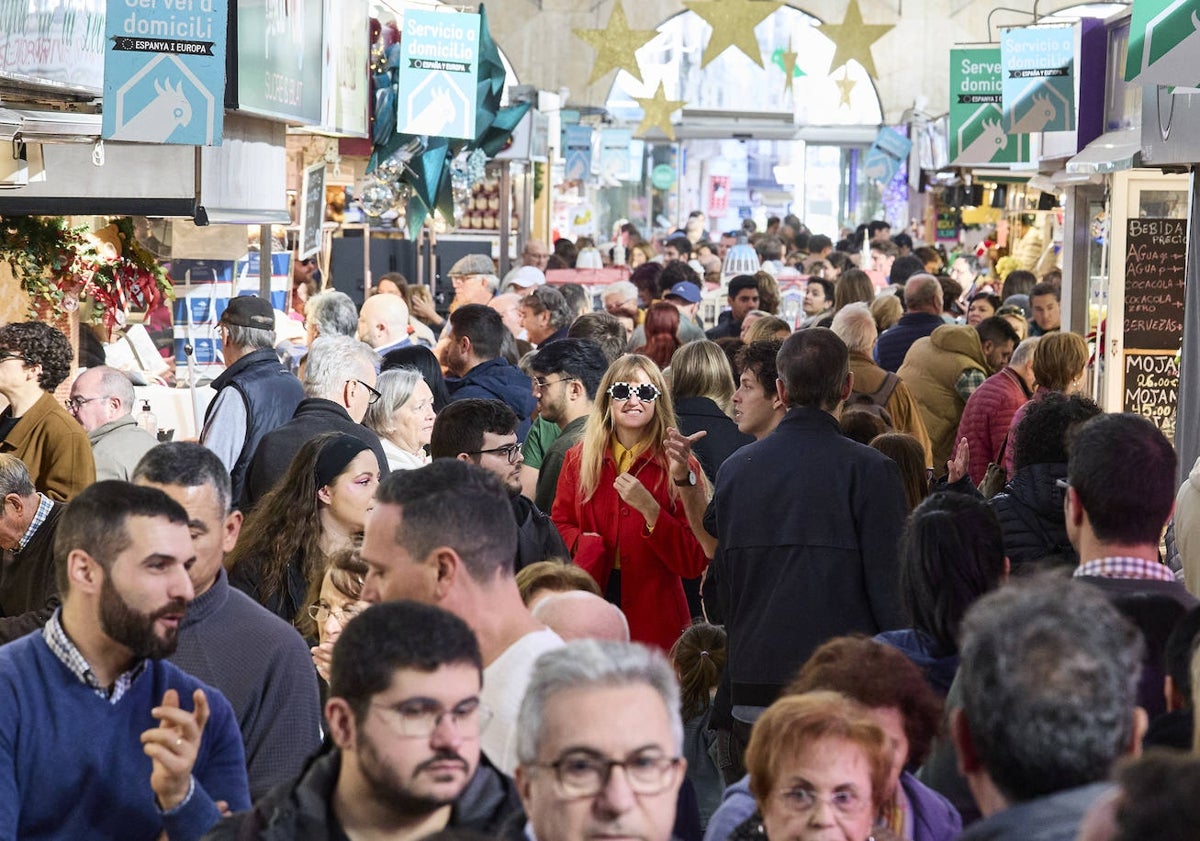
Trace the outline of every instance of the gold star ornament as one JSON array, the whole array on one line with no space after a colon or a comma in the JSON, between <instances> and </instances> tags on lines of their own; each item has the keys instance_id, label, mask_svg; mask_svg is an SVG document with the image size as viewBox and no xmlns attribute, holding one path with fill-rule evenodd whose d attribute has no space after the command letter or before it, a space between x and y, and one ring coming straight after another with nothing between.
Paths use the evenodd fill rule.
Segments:
<instances>
[{"instance_id":1,"label":"gold star ornament","mask_svg":"<svg viewBox=\"0 0 1200 841\"><path fill-rule=\"evenodd\" d=\"M643 82L635 52L659 34L656 30L630 29L622 4L619 0L615 4L605 29L573 29L574 34L596 49L596 57L588 83L590 85L611 71L619 69L627 72L639 81Z\"/></svg>"},{"instance_id":2,"label":"gold star ornament","mask_svg":"<svg viewBox=\"0 0 1200 841\"><path fill-rule=\"evenodd\" d=\"M849 108L851 105L851 93L856 85L856 81L849 79L843 65L843 74L842 79L834 80L840 92L839 107L844 107Z\"/></svg>"},{"instance_id":3,"label":"gold star ornament","mask_svg":"<svg viewBox=\"0 0 1200 841\"><path fill-rule=\"evenodd\" d=\"M635 135L645 138L651 128L657 128L670 140L675 141L675 136L673 126L670 120L670 115L684 106L687 102L683 100L670 100L666 98L663 84L660 80L654 98L633 98L643 108L644 115Z\"/></svg>"},{"instance_id":4,"label":"gold star ornament","mask_svg":"<svg viewBox=\"0 0 1200 841\"><path fill-rule=\"evenodd\" d=\"M794 77L798 55L794 50L791 37L789 37L788 46L786 50L782 52L781 61L783 70L785 77L784 91L794 91Z\"/></svg>"},{"instance_id":5,"label":"gold star ornament","mask_svg":"<svg viewBox=\"0 0 1200 841\"><path fill-rule=\"evenodd\" d=\"M856 60L872 78L878 78L870 46L894 28L894 24L864 24L857 0L851 0L841 24L822 24L819 30L835 43L836 49L834 57L830 65L830 71L842 66L851 60Z\"/></svg>"},{"instance_id":6,"label":"gold star ornament","mask_svg":"<svg viewBox=\"0 0 1200 841\"><path fill-rule=\"evenodd\" d=\"M761 67L765 68L758 42L754 31L757 25L763 22L784 4L775 0L684 0L684 5L708 23L713 30L703 53L701 67L705 67L728 48L735 47Z\"/></svg>"}]
</instances>

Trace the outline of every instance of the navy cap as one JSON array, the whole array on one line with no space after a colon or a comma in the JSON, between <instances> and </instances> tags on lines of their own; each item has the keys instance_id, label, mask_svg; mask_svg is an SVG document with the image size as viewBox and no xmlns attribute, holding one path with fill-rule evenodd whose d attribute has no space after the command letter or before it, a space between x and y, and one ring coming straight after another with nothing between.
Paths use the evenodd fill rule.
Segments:
<instances>
[{"instance_id":1,"label":"navy cap","mask_svg":"<svg viewBox=\"0 0 1200 841\"><path fill-rule=\"evenodd\" d=\"M680 281L673 286L669 291L665 293L664 297L676 297L685 301L690 304L698 303L701 299L701 290L694 284L687 281Z\"/></svg>"}]
</instances>

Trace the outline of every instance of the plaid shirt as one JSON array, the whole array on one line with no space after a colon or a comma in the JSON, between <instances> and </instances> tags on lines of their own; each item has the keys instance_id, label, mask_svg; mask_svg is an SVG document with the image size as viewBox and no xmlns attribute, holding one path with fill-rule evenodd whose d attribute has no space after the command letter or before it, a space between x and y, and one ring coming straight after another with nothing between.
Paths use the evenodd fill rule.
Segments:
<instances>
[{"instance_id":1,"label":"plaid shirt","mask_svg":"<svg viewBox=\"0 0 1200 841\"><path fill-rule=\"evenodd\" d=\"M40 502L31 523L29 527L19 541L15 551L19 552L23 550L46 519L53 506L52 501L44 495L39 493Z\"/></svg>"},{"instance_id":2,"label":"plaid shirt","mask_svg":"<svg viewBox=\"0 0 1200 841\"><path fill-rule=\"evenodd\" d=\"M1079 566L1073 573L1073 577L1100 577L1118 579L1138 579L1145 580L1176 581L1173 573L1166 565L1135 557L1109 557L1091 560Z\"/></svg>"},{"instance_id":3,"label":"plaid shirt","mask_svg":"<svg viewBox=\"0 0 1200 841\"><path fill-rule=\"evenodd\" d=\"M49 648L62 663L83 683L91 688L100 697L108 700L112 704L116 704L145 669L146 660L139 660L127 671L118 677L110 689L101 685L84 657L67 635L61 623L61 607L54 613L43 629L43 636Z\"/></svg>"}]
</instances>

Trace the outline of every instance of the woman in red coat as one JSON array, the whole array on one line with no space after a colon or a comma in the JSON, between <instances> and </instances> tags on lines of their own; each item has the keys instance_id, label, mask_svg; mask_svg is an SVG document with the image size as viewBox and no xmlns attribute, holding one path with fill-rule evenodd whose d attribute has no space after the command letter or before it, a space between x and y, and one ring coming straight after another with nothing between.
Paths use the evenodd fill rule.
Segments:
<instances>
[{"instance_id":1,"label":"woman in red coat","mask_svg":"<svg viewBox=\"0 0 1200 841\"><path fill-rule=\"evenodd\" d=\"M627 354L612 364L603 378L581 440L567 453L559 478L552 517L578 565L594 577L608 598L622 608L629 622L632 639L668 650L691 621L681 579L700 575L708 561L689 527L662 446L667 428L676 425L672 403L660 369L647 357ZM706 481L700 464L691 458L692 475L698 483Z\"/></svg>"}]
</instances>

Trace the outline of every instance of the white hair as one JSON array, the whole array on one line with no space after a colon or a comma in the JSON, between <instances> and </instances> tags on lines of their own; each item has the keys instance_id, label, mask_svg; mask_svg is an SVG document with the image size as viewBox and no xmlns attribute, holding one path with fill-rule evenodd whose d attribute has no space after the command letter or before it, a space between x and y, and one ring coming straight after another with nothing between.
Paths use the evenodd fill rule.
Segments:
<instances>
[{"instance_id":1,"label":"white hair","mask_svg":"<svg viewBox=\"0 0 1200 841\"><path fill-rule=\"evenodd\" d=\"M346 381L364 376L368 370L376 370L380 362L378 354L369 346L359 340L346 336L323 336L314 341L308 355L303 384L305 395L311 398L321 398L339 401L342 388Z\"/></svg>"},{"instance_id":2,"label":"white hair","mask_svg":"<svg viewBox=\"0 0 1200 841\"><path fill-rule=\"evenodd\" d=\"M1040 340L1041 336L1035 336L1027 338L1020 342L1014 351L1010 360L1009 365L1013 367L1021 367L1031 363L1037 346Z\"/></svg>"},{"instance_id":3,"label":"white hair","mask_svg":"<svg viewBox=\"0 0 1200 841\"><path fill-rule=\"evenodd\" d=\"M615 295L620 295L623 300L637 299L638 295L637 287L631 281L616 281L605 287L602 295L602 299Z\"/></svg>"},{"instance_id":4,"label":"white hair","mask_svg":"<svg viewBox=\"0 0 1200 841\"><path fill-rule=\"evenodd\" d=\"M646 686L658 694L666 709L676 754L682 751L683 737L679 688L674 671L661 652L637 643L622 643L583 639L550 651L538 658L519 711L517 725L517 756L522 765L536 762L544 724L546 704L554 694L572 690Z\"/></svg>"},{"instance_id":5,"label":"white hair","mask_svg":"<svg viewBox=\"0 0 1200 841\"><path fill-rule=\"evenodd\" d=\"M878 336L877 325L868 305L862 302L856 302L844 306L834 317L831 328L843 341L851 352L856 352L869 356Z\"/></svg>"}]
</instances>

